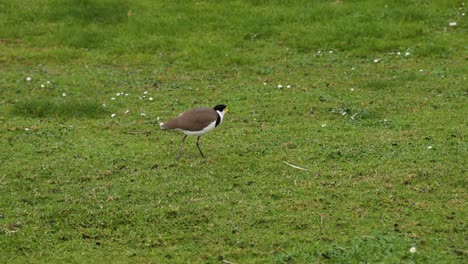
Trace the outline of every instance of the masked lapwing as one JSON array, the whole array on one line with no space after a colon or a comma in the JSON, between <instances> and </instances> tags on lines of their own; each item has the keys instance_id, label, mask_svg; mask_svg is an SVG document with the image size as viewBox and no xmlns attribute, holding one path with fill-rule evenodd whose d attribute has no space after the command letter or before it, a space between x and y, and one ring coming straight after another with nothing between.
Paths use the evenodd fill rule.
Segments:
<instances>
[{"instance_id":1,"label":"masked lapwing","mask_svg":"<svg viewBox=\"0 0 468 264\"><path fill-rule=\"evenodd\" d=\"M166 130L174 130L182 132L185 134L182 140L177 160L179 160L181 156L183 148L184 143L187 136L197 136L196 145L202 157L205 158L205 156L202 151L200 147L200 137L205 134L211 131L221 124L223 120L224 115L227 111L227 106L222 104L216 106L213 108L209 108L203 107L199 108L195 108L182 113L177 117L165 123L160 123L161 129Z\"/></svg>"}]
</instances>

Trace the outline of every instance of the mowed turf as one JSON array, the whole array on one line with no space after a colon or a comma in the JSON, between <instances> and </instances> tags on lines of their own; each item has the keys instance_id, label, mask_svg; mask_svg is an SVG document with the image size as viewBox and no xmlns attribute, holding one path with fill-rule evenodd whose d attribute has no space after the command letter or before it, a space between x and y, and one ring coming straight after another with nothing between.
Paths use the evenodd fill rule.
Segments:
<instances>
[{"instance_id":1,"label":"mowed turf","mask_svg":"<svg viewBox=\"0 0 468 264\"><path fill-rule=\"evenodd\" d=\"M460 1L77 1L0 1L0 263L99 263L406 263L464 263L467 259L466 129L467 98L466 77L466 6ZM176 161L182 134L159 130L159 124L190 108L222 103L230 107L221 126L200 139L206 159L201 159L193 137L186 140L182 160Z\"/></svg>"}]
</instances>

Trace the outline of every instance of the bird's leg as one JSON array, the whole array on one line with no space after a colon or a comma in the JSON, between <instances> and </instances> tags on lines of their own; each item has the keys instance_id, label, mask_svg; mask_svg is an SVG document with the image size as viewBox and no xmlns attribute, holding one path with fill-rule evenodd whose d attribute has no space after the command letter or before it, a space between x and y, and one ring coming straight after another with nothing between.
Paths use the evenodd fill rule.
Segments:
<instances>
[{"instance_id":1,"label":"bird's leg","mask_svg":"<svg viewBox=\"0 0 468 264\"><path fill-rule=\"evenodd\" d=\"M182 140L180 148L179 153L177 160L179 160L181 156L184 143L185 139L186 139L187 135L185 135Z\"/></svg>"},{"instance_id":2,"label":"bird's leg","mask_svg":"<svg viewBox=\"0 0 468 264\"><path fill-rule=\"evenodd\" d=\"M196 144L199 150L202 157L205 158L205 157L199 145L200 143L199 144L200 136L198 136L197 139Z\"/></svg>"}]
</instances>

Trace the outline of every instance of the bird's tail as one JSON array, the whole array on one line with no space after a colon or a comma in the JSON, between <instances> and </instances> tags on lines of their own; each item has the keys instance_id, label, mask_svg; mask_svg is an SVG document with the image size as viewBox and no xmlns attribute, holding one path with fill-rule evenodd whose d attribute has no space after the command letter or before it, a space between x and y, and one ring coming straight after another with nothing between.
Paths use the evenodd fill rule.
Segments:
<instances>
[{"instance_id":1,"label":"bird's tail","mask_svg":"<svg viewBox=\"0 0 468 264\"><path fill-rule=\"evenodd\" d=\"M166 129L165 123L162 122L158 125L160 125L160 128L164 130L165 129Z\"/></svg>"}]
</instances>

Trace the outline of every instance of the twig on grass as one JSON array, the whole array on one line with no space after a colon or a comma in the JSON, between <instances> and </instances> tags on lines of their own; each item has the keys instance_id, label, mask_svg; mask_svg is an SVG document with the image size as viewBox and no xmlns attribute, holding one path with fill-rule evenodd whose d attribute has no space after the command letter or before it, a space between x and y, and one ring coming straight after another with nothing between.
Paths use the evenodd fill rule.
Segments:
<instances>
[{"instance_id":1,"label":"twig on grass","mask_svg":"<svg viewBox=\"0 0 468 264\"><path fill-rule=\"evenodd\" d=\"M310 171L311 170L307 169L294 165L291 164L285 161L282 161L287 165L297 169L306 171Z\"/></svg>"},{"instance_id":2,"label":"twig on grass","mask_svg":"<svg viewBox=\"0 0 468 264\"><path fill-rule=\"evenodd\" d=\"M452 248L450 249L452 250L459 255L468 255L468 251L467 250Z\"/></svg>"},{"instance_id":3,"label":"twig on grass","mask_svg":"<svg viewBox=\"0 0 468 264\"><path fill-rule=\"evenodd\" d=\"M147 136L151 134L151 131L129 131L126 133L135 135L139 134L143 134Z\"/></svg>"},{"instance_id":4,"label":"twig on grass","mask_svg":"<svg viewBox=\"0 0 468 264\"><path fill-rule=\"evenodd\" d=\"M223 263L230 264L236 264L227 260L223 260Z\"/></svg>"}]
</instances>

